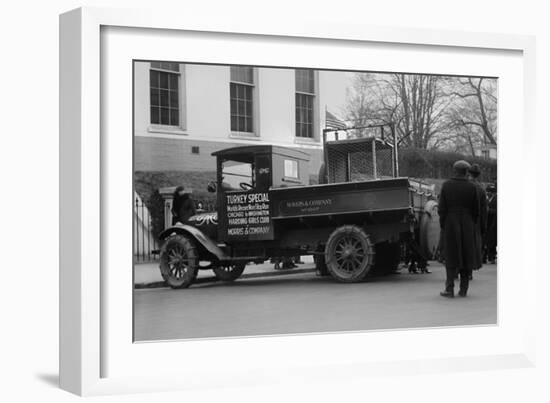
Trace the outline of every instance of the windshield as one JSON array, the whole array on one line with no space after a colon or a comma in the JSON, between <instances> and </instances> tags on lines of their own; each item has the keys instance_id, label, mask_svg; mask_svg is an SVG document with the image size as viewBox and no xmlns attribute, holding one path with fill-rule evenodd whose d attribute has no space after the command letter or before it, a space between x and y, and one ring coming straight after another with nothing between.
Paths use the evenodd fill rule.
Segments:
<instances>
[{"instance_id":1,"label":"windshield","mask_svg":"<svg viewBox=\"0 0 550 403\"><path fill-rule=\"evenodd\" d=\"M254 167L252 163L242 162L230 160L226 160L222 162L222 189L226 191L236 191L249 190L254 187Z\"/></svg>"}]
</instances>

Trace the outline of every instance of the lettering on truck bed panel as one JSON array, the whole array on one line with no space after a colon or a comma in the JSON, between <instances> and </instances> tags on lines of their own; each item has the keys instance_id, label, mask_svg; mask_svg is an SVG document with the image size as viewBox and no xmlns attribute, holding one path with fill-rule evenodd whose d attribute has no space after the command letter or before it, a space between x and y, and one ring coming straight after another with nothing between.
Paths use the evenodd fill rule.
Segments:
<instances>
[{"instance_id":1,"label":"lettering on truck bed panel","mask_svg":"<svg viewBox=\"0 0 550 403\"><path fill-rule=\"evenodd\" d=\"M408 194L407 189L384 189L386 190L368 191L359 191L313 196L309 196L300 198L290 197L288 199L284 197L275 205L274 217L284 217L305 216L313 214L328 214L347 213L357 211L379 210L401 208L405 209L409 207Z\"/></svg>"}]
</instances>

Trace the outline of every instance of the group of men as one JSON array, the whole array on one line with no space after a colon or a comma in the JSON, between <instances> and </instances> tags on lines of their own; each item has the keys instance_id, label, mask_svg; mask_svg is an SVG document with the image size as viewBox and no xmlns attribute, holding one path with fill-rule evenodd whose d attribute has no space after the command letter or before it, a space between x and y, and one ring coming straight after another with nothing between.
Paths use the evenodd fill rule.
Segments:
<instances>
[{"instance_id":1,"label":"group of men","mask_svg":"<svg viewBox=\"0 0 550 403\"><path fill-rule=\"evenodd\" d=\"M471 165L465 161L461 160L454 163L453 168L453 177L445 182L442 187L439 198L439 213L441 230L442 252L445 260L446 272L445 289L439 294L444 297L451 298L455 296L454 292L455 278L460 276L458 296L466 297L473 270L478 270L488 260L494 263L496 256L496 186L490 185L485 190L479 180L481 172L477 164Z\"/></svg>"}]
</instances>

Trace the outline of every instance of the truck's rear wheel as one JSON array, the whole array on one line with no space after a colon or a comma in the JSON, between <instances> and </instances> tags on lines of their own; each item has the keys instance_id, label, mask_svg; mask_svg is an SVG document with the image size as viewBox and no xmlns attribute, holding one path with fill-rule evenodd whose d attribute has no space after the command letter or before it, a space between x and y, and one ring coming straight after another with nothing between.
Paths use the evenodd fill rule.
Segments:
<instances>
[{"instance_id":1,"label":"truck's rear wheel","mask_svg":"<svg viewBox=\"0 0 550 403\"><path fill-rule=\"evenodd\" d=\"M160 268L162 277L170 287L176 289L189 287L193 283L196 278L198 270L199 262L197 250L193 240L183 235L173 235L165 240L161 248L160 257Z\"/></svg>"},{"instance_id":2,"label":"truck's rear wheel","mask_svg":"<svg viewBox=\"0 0 550 403\"><path fill-rule=\"evenodd\" d=\"M346 225L336 229L330 236L327 242L325 250L325 258L328 270L333 277L339 281L344 282L357 282L363 280L368 274L374 263L374 247L367 234L359 227L352 225Z\"/></svg>"},{"instance_id":3,"label":"truck's rear wheel","mask_svg":"<svg viewBox=\"0 0 550 403\"><path fill-rule=\"evenodd\" d=\"M236 264L231 264L215 265L213 268L216 278L222 281L226 281L227 282L235 280L241 276L245 268L245 263L234 263Z\"/></svg>"}]
</instances>

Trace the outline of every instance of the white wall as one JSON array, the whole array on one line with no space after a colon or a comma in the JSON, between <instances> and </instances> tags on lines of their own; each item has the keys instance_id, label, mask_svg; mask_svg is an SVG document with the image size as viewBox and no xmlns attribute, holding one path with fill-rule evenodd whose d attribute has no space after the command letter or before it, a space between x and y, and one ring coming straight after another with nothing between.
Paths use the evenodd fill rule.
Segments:
<instances>
[{"instance_id":1,"label":"white wall","mask_svg":"<svg viewBox=\"0 0 550 403\"><path fill-rule=\"evenodd\" d=\"M262 68L258 69L259 85L258 83L259 114L259 125L260 129L259 133L262 140L268 142L277 143L281 142L294 145L295 123L295 79L294 70L288 69L282 69Z\"/></svg>"},{"instance_id":2,"label":"white wall","mask_svg":"<svg viewBox=\"0 0 550 403\"><path fill-rule=\"evenodd\" d=\"M293 69L275 68L258 68L256 78L255 114L257 138L245 136L237 136L230 131L229 66L221 66L186 64L182 69L183 82L181 86L180 101L184 106L181 130L173 131L151 127L149 111L149 62L135 62L135 135L164 138L230 142L255 141L259 140L274 144L314 148L320 148L320 134L324 125L326 106L331 112L339 114L345 102L346 87L349 79L349 73L321 71L317 73L316 122L315 141L305 141L295 138L295 74Z\"/></svg>"},{"instance_id":3,"label":"white wall","mask_svg":"<svg viewBox=\"0 0 550 403\"><path fill-rule=\"evenodd\" d=\"M186 98L187 112L187 132L190 138L194 138L206 140L219 140L228 138L230 131L230 114L229 81L230 76L229 67L221 66L197 65L185 65L186 77L186 94L182 95Z\"/></svg>"},{"instance_id":4,"label":"white wall","mask_svg":"<svg viewBox=\"0 0 550 403\"><path fill-rule=\"evenodd\" d=\"M139 136L147 135L147 128L150 122L149 99L149 71L150 63L140 62L134 62L134 129L135 135L141 135Z\"/></svg>"},{"instance_id":5,"label":"white wall","mask_svg":"<svg viewBox=\"0 0 550 403\"><path fill-rule=\"evenodd\" d=\"M498 154L497 151L497 147L495 146L483 146L474 150L476 156L480 157L484 157L483 152L483 150L488 150L489 154L488 158L493 159L497 159Z\"/></svg>"}]
</instances>

